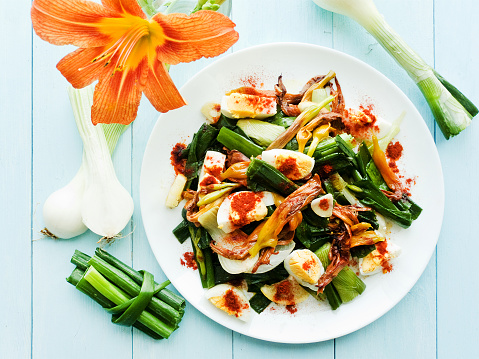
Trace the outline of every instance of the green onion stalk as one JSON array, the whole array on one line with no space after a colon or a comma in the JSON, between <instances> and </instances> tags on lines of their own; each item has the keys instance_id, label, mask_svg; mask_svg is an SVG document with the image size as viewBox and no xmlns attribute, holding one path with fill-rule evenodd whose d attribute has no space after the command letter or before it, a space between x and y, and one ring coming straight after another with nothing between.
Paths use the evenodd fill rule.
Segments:
<instances>
[{"instance_id":1,"label":"green onion stalk","mask_svg":"<svg viewBox=\"0 0 479 359\"><path fill-rule=\"evenodd\" d=\"M417 54L408 45L389 25L380 14L372 0L312 0L319 6L329 11L348 16L357 22L367 30L398 63L408 74L417 85L423 94L440 128L446 139L457 135L463 130L470 125L472 118L477 115L479 111L476 106L455 87L440 75Z\"/></svg>"}]
</instances>

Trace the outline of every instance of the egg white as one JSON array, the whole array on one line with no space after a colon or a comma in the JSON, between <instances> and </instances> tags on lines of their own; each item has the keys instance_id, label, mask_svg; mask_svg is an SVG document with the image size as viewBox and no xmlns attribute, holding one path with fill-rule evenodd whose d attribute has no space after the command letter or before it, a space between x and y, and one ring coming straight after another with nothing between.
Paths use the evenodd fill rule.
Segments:
<instances>
[{"instance_id":1,"label":"egg white","mask_svg":"<svg viewBox=\"0 0 479 359\"><path fill-rule=\"evenodd\" d=\"M301 152L283 149L274 149L270 150L262 151L262 160L269 164L278 169L282 163L278 163L278 158L282 158L284 160L288 158L292 158L296 160L297 168L301 174L301 178L303 178L310 174L314 167L315 163L314 158L307 155ZM285 176L288 177L288 175Z\"/></svg>"},{"instance_id":2,"label":"egg white","mask_svg":"<svg viewBox=\"0 0 479 359\"><path fill-rule=\"evenodd\" d=\"M223 96L221 102L221 113L225 116L232 119L249 118L254 118L259 120L276 115L276 103L269 98L244 94L234 93L232 94ZM251 116L245 116L239 112L235 109L229 106L229 102L231 98L236 98L241 101L245 98L253 96L257 98L254 102L259 103L263 102L263 107L260 111L257 106L239 106L240 110L246 112L255 113ZM247 103L252 101L246 101Z\"/></svg>"},{"instance_id":3,"label":"egg white","mask_svg":"<svg viewBox=\"0 0 479 359\"><path fill-rule=\"evenodd\" d=\"M296 273L292 270L290 264L290 260L295 253L299 251L307 251L310 256L316 258L318 262L320 273L321 276L324 272L324 268L319 259L314 252L311 251L307 249L300 249L302 250L298 250L294 251L284 259L284 266L287 272L292 276L293 276L298 283L303 286L309 288L313 290L318 290L317 283L313 283L313 284L307 282L298 277Z\"/></svg>"},{"instance_id":4,"label":"egg white","mask_svg":"<svg viewBox=\"0 0 479 359\"><path fill-rule=\"evenodd\" d=\"M237 229L238 229L231 218L231 214L233 213L233 209L231 207L231 203L235 196L239 194L247 191L240 191L234 193L230 195L224 200L220 206L218 211L217 218L218 227L226 233L230 233ZM267 209L264 201L255 201L255 207L247 214L251 218L255 218L250 222L254 221L258 221L264 218L267 214Z\"/></svg>"},{"instance_id":5,"label":"egg white","mask_svg":"<svg viewBox=\"0 0 479 359\"><path fill-rule=\"evenodd\" d=\"M243 291L231 285L227 284L220 284L211 288L205 292L205 297L209 300L216 297L223 297L228 290L232 290L240 299L243 304L247 304L247 308L241 309L241 315L237 316L237 318L243 321L248 321L250 317L251 312L249 302L245 295ZM226 308L219 307L212 303L214 305L219 309L227 312Z\"/></svg>"}]
</instances>

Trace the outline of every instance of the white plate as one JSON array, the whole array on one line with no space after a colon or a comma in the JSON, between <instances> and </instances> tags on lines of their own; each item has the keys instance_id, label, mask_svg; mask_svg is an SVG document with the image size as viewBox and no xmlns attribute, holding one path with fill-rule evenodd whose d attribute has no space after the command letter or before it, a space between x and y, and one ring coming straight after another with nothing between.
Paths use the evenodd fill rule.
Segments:
<instances>
[{"instance_id":1,"label":"white plate","mask_svg":"<svg viewBox=\"0 0 479 359\"><path fill-rule=\"evenodd\" d=\"M422 274L434 250L440 231L443 216L444 200L443 178L438 154L432 138L421 116L407 97L390 80L368 65L350 56L331 49L313 45L292 43L277 43L250 48L234 53L219 60L202 70L180 90L189 105L161 116L150 137L143 160L140 185L141 210L146 233L152 249L162 269L180 293L202 313L228 328L249 336L270 341L288 343L303 343L323 341L350 333L363 327L380 317L397 304L410 290ZM180 258L185 251L191 250L188 241L180 245L170 231L181 221L181 205L173 211L164 206L166 195L174 178L174 173L170 161L171 148L179 141L188 141L204 120L200 112L201 105L209 101L219 101L224 92L245 84L245 80L253 78L258 83L264 83L264 88L272 89L277 80L278 75L282 74L289 91L299 88L314 75L324 74L333 69L338 76L348 108L357 108L360 104L373 103L377 114L390 121L394 120L403 110L407 112L398 137L404 148L403 162L409 176L415 176L416 183L412 191L413 199L422 206L423 212L408 230L393 228L393 241L402 248L402 254L398 259L392 272L386 275L379 274L365 279L367 287L363 294L334 312L330 310L328 305L318 305L314 299L299 305L297 313L291 314L279 307L265 310L260 316L253 313L251 322L245 323L217 309L204 298L198 273L181 265Z\"/></svg>"}]
</instances>

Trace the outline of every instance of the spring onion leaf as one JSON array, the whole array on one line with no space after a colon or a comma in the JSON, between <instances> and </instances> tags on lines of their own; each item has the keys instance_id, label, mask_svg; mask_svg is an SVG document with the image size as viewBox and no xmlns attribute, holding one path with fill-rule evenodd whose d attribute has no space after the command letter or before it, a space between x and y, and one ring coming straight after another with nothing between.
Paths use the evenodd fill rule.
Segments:
<instances>
[{"instance_id":1,"label":"spring onion leaf","mask_svg":"<svg viewBox=\"0 0 479 359\"><path fill-rule=\"evenodd\" d=\"M397 62L408 74L417 85L423 94L440 128L446 139L456 135L469 126L473 117L477 115L479 111L476 106L455 87L443 78L416 53L408 45L389 25L380 14L372 0L312 0L318 5L327 10L348 16L357 22L367 30Z\"/></svg>"}]
</instances>

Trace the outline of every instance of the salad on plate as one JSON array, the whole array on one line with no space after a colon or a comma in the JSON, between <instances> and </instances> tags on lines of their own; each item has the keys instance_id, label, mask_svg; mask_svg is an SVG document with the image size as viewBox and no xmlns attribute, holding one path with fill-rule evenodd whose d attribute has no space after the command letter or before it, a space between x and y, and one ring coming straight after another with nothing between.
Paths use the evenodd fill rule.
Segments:
<instances>
[{"instance_id":1,"label":"salad on plate","mask_svg":"<svg viewBox=\"0 0 479 359\"><path fill-rule=\"evenodd\" d=\"M166 199L166 207L175 208L184 198L183 221L172 231L181 244L190 237L193 251L192 255L207 299L216 307L242 320L248 321L253 312L260 313L273 303L295 313L297 305L312 296L318 300L318 304L335 310L363 293L366 288L363 277L393 271L394 260L400 253L400 247L389 234L392 223L407 229L420 214L421 209L411 198L409 185L395 162L401 157L402 145L393 139L399 132L402 115L391 123L375 115L373 106L367 104L355 109L347 108L336 73L331 71L327 74L312 77L298 93L289 93L280 75L273 90L245 86L228 91L218 102L206 103L201 110L206 119L188 145L178 142L170 153L176 176Z\"/></svg>"}]
</instances>

